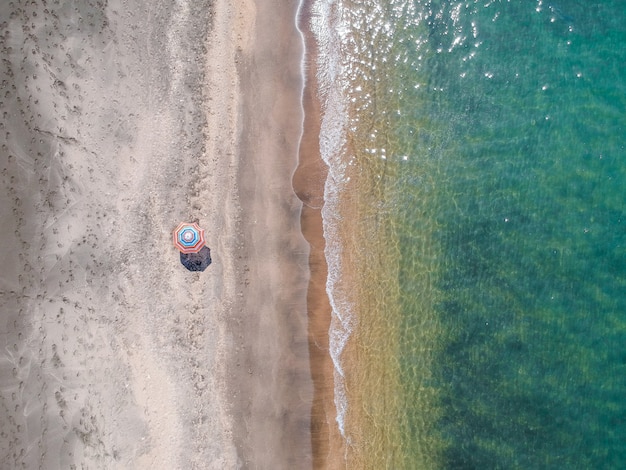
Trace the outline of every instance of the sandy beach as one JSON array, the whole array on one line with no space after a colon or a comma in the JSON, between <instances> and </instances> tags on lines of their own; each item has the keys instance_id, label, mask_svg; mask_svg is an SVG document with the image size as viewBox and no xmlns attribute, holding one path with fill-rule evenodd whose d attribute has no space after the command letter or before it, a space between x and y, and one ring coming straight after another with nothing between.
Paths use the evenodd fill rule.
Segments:
<instances>
[{"instance_id":1,"label":"sandy beach","mask_svg":"<svg viewBox=\"0 0 626 470\"><path fill-rule=\"evenodd\" d=\"M309 274L309 246L300 231L301 204L291 188L302 129L302 41L295 24L297 4L275 0L153 3L115 0L107 2L5 3L0 4L0 109L1 233L0 264L0 466L4 468L203 469L246 468L308 468L312 466L311 417L313 390L310 371L306 297ZM214 263L203 273L191 273L181 266L170 233L180 220L196 220L205 228Z\"/></svg>"}]
</instances>

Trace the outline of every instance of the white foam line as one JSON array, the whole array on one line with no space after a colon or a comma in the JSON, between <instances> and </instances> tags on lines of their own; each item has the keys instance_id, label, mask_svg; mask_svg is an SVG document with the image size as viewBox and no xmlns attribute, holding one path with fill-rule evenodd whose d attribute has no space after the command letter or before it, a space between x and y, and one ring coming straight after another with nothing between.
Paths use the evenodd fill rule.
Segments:
<instances>
[{"instance_id":1,"label":"white foam line","mask_svg":"<svg viewBox=\"0 0 626 470\"><path fill-rule=\"evenodd\" d=\"M343 250L338 228L342 222L338 205L339 199L347 181L345 172L348 159L345 153L348 116L346 104L347 98L343 87L345 70L342 60L341 45L344 39L341 26L341 11L335 0L317 0L313 6L310 26L316 39L319 50L317 68L317 75L322 113L319 145L321 155L328 167L328 174L324 191L324 206L322 210L323 232L326 243L325 256L328 268L326 291L331 305L332 315L329 333L330 353L334 367L334 401L337 413L336 420L341 435L346 439L345 419L349 404L346 395L344 370L341 358L347 342L354 328L355 319L353 308L345 294L346 286L342 286L342 256Z\"/></svg>"}]
</instances>

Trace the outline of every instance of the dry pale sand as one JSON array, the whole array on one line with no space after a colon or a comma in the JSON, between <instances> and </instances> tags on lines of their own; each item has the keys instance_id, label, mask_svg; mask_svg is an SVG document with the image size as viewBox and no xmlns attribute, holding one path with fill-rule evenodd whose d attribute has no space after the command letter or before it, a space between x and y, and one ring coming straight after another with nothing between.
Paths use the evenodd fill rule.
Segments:
<instances>
[{"instance_id":1,"label":"dry pale sand","mask_svg":"<svg viewBox=\"0 0 626 470\"><path fill-rule=\"evenodd\" d=\"M208 0L157 2L148 0L70 1L0 1L0 194L0 468L55 469L163 469L308 468L312 465L310 427L312 392L308 356L306 304L308 247L299 230L300 204L290 187L303 120L300 105L302 44L294 23L297 3L274 0ZM205 227L214 262L204 273L192 273L181 267L170 233L180 220L196 220Z\"/></svg>"},{"instance_id":2,"label":"dry pale sand","mask_svg":"<svg viewBox=\"0 0 626 470\"><path fill-rule=\"evenodd\" d=\"M304 469L312 466L310 413L313 394L308 351L306 291L309 277L308 255L309 248L300 230L301 203L293 192L292 177L296 167L303 122L303 111L301 106L303 82L302 69L303 41L296 27L297 1L258 0L248 3L249 14L255 5L254 25L243 29L254 33L241 42L237 60L241 92L241 132L238 183L242 206L242 228L245 242L238 247L239 279L244 279L244 287L238 294L242 300L238 310L229 316L230 330L241 332L235 339L235 355L230 366L232 395L236 397L233 413L239 453L244 458L240 463L246 468L271 469Z\"/></svg>"}]
</instances>

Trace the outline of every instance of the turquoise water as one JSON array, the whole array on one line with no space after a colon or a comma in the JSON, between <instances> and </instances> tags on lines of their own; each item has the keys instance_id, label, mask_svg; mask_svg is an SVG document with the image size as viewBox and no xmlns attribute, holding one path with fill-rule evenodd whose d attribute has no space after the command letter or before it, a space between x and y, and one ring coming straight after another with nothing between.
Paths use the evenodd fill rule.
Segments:
<instances>
[{"instance_id":1,"label":"turquoise water","mask_svg":"<svg viewBox=\"0 0 626 470\"><path fill-rule=\"evenodd\" d=\"M345 345L363 314L342 302L341 271L346 267L334 255L346 247L332 237L345 214L333 215L346 191L347 167L382 169L362 172L361 191L382 187L380 208L398 243L398 305L400 317L396 330L402 417L397 424L401 438L390 448L376 450L413 469L421 461L436 460L441 468L623 468L626 455L626 3L622 1L585 2L581 1L373 1L319 0L314 27L321 45L320 80L330 85L322 90L326 124L322 129L322 153L331 169L325 218L330 276L327 288L334 305L334 359L340 367ZM342 426L350 406L340 372L337 377L338 424ZM346 440L360 433L344 428ZM440 442L436 447L421 445L425 440ZM430 396L425 409L423 395Z\"/></svg>"}]
</instances>

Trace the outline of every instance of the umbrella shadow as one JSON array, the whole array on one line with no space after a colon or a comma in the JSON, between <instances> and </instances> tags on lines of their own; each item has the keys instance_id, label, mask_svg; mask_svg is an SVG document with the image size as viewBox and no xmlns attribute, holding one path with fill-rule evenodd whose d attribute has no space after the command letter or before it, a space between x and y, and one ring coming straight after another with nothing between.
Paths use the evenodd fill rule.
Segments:
<instances>
[{"instance_id":1,"label":"umbrella shadow","mask_svg":"<svg viewBox=\"0 0 626 470\"><path fill-rule=\"evenodd\" d=\"M212 261L209 247L205 245L198 252L194 253L180 253L180 258L181 264L191 271L203 271L210 265Z\"/></svg>"}]
</instances>

